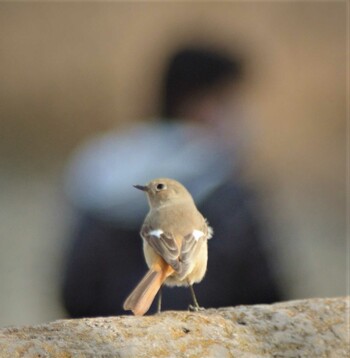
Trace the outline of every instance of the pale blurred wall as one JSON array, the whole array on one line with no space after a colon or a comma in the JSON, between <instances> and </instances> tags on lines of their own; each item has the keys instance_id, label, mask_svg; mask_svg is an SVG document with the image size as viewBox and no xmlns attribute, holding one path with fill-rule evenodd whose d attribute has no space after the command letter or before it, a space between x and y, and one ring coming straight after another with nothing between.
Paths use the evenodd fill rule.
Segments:
<instances>
[{"instance_id":1,"label":"pale blurred wall","mask_svg":"<svg viewBox=\"0 0 350 358\"><path fill-rule=\"evenodd\" d=\"M208 39L234 49L239 48L250 57L251 75L246 87L244 99L248 109L253 139L248 159L247 179L259 188L265 204L267 222L278 247L283 268L280 277L291 298L345 294L345 210L346 22L346 2L263 2L160 3L156 2L32 3L4 3L0 4L0 137L0 325L36 323L64 316L58 301L58 271L65 234L69 228L70 214L62 195L61 178L63 166L74 147L93 134L118 126L122 127L152 115L155 111L161 65L169 50L176 44L197 39Z\"/></svg>"}]
</instances>

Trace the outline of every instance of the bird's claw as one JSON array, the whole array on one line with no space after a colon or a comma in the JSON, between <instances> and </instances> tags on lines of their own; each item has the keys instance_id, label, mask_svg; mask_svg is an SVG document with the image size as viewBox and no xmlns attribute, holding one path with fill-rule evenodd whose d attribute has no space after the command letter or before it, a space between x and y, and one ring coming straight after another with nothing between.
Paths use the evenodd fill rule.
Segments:
<instances>
[{"instance_id":1,"label":"bird's claw","mask_svg":"<svg viewBox=\"0 0 350 358\"><path fill-rule=\"evenodd\" d=\"M204 311L206 309L203 307L196 306L192 305L189 305L188 308L189 311L194 312Z\"/></svg>"}]
</instances>

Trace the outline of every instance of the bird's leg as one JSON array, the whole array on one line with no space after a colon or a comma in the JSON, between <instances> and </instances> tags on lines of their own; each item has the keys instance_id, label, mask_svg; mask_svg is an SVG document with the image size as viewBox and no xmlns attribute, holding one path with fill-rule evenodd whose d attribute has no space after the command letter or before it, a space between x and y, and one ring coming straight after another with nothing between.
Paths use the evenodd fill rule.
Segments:
<instances>
[{"instance_id":1,"label":"bird's leg","mask_svg":"<svg viewBox=\"0 0 350 358\"><path fill-rule=\"evenodd\" d=\"M204 308L199 306L192 284L189 284L189 286L193 302L193 305L189 305L189 310L191 311L195 311L204 310Z\"/></svg>"},{"instance_id":2,"label":"bird's leg","mask_svg":"<svg viewBox=\"0 0 350 358\"><path fill-rule=\"evenodd\" d=\"M161 313L161 309L162 297L162 286L159 290L158 295L157 311L157 313Z\"/></svg>"},{"instance_id":3,"label":"bird's leg","mask_svg":"<svg viewBox=\"0 0 350 358\"><path fill-rule=\"evenodd\" d=\"M193 285L189 285L190 290L194 306L194 308L195 306L198 310L199 306L195 293L195 292L193 288Z\"/></svg>"}]
</instances>

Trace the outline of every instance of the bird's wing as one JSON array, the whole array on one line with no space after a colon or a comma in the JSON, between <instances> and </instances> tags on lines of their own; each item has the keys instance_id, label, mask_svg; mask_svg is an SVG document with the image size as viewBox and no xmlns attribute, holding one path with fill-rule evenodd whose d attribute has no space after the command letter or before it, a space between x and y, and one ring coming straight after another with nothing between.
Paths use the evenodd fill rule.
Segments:
<instances>
[{"instance_id":1,"label":"bird's wing","mask_svg":"<svg viewBox=\"0 0 350 358\"><path fill-rule=\"evenodd\" d=\"M181 247L180 258L181 266L179 272L180 277L186 276L191 266L199 252L204 242L205 241L211 238L212 234L212 228L208 226L206 222L205 223L200 230L195 229L189 234L185 236Z\"/></svg>"},{"instance_id":2,"label":"bird's wing","mask_svg":"<svg viewBox=\"0 0 350 358\"><path fill-rule=\"evenodd\" d=\"M167 233L160 229L154 229L145 224L141 230L141 235L152 248L178 273L180 277L185 277L199 252L203 242L211 238L212 234L212 230L205 222L201 229L202 230L194 230L182 238L182 244L177 241L174 236L169 233Z\"/></svg>"},{"instance_id":3,"label":"bird's wing","mask_svg":"<svg viewBox=\"0 0 350 358\"><path fill-rule=\"evenodd\" d=\"M180 251L177 243L174 237L169 233L167 233L160 229L154 229L148 226L149 225L144 225L141 230L141 235L146 242L171 266L173 267L175 271L179 271L181 266L179 259Z\"/></svg>"}]
</instances>

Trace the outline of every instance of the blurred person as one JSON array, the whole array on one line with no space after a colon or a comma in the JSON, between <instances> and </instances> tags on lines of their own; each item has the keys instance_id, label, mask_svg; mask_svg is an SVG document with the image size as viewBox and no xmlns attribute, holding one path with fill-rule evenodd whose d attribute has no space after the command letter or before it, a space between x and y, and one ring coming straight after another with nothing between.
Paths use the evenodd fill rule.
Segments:
<instances>
[{"instance_id":1,"label":"blurred person","mask_svg":"<svg viewBox=\"0 0 350 358\"><path fill-rule=\"evenodd\" d=\"M183 183L191 193L200 210L214 229L214 235L209 244L208 270L205 279L195 288L200 305L207 307L233 306L239 304L270 303L282 299L270 261L274 259L266 248L267 239L261 224L255 198L251 191L245 187L239 178L240 158L243 133L240 129L242 120L237 99L238 90L244 76L241 60L208 48L189 47L179 50L170 58L163 81L160 119L151 122L141 123L124 132L109 133L91 140L77 151L68 166L65 180L67 195L77 215L77 224L71 238L71 247L65 265L62 293L63 303L70 317L87 317L125 314L122 308L123 301L142 276L146 267L142 251L142 242L139 232L143 218L147 211L147 203L131 185L137 183L145 183L156 177L171 177ZM163 293L163 309L186 309L191 301L187 290L164 288ZM149 312L155 312L153 306Z\"/></svg>"}]
</instances>

